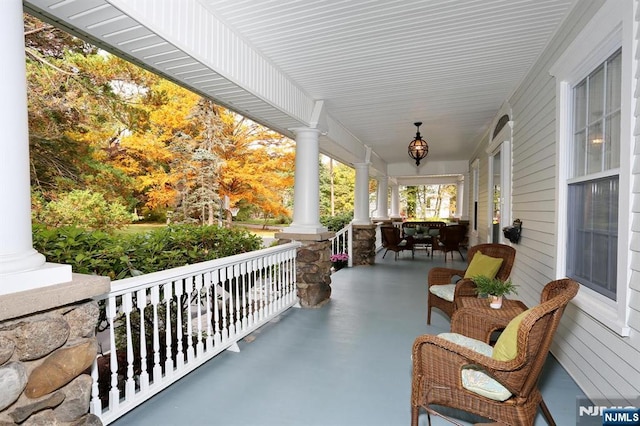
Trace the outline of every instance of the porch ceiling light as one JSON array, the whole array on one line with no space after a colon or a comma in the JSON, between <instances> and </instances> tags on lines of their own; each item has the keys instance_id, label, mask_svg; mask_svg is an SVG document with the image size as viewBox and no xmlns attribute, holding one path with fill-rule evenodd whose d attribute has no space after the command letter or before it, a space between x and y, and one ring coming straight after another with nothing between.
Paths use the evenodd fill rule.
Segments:
<instances>
[{"instance_id":1,"label":"porch ceiling light","mask_svg":"<svg viewBox=\"0 0 640 426\"><path fill-rule=\"evenodd\" d=\"M428 144L426 140L422 139L421 134L420 136L419 128L422 124L422 122L415 122L414 124L417 128L416 136L410 143L408 147L408 153L410 157L416 161L416 166L420 166L420 161L426 157L427 157L429 150Z\"/></svg>"}]
</instances>

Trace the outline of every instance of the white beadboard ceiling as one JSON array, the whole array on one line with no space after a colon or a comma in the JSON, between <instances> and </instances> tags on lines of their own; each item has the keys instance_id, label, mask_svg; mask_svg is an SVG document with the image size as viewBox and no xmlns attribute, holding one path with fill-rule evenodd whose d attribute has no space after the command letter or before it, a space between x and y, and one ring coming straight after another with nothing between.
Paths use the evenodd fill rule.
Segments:
<instances>
[{"instance_id":1,"label":"white beadboard ceiling","mask_svg":"<svg viewBox=\"0 0 640 426\"><path fill-rule=\"evenodd\" d=\"M196 0L214 16L310 99L324 100L327 113L387 165L406 165L407 175L416 175L416 169L407 155L407 146L415 134L414 121L422 121L421 133L430 145L430 153L419 175L444 174L446 169L433 174L431 165L440 162L468 160L504 102L524 77L576 0ZM125 0L26 0L27 11L39 13L104 47L114 42L91 30L98 27L125 28L124 17L118 15L117 5ZM253 118L280 131L296 121L286 122L257 96L251 101ZM245 102L250 94L231 86L224 91L215 92L214 99L233 108L236 98L224 98L229 94ZM154 35L138 16L139 31L116 33L133 37L140 43ZM205 74L205 68L195 63L183 77L173 74L172 78L188 85L194 85L193 73ZM182 4L180 0L158 0L178 10ZM79 25L83 10L91 10L93 18ZM121 51L126 44L120 37L111 51ZM353 163L359 159L343 155L338 148L335 155ZM124 52L127 57L136 57L130 52ZM179 50L173 56L180 58ZM160 72L171 75L166 69Z\"/></svg>"}]
</instances>

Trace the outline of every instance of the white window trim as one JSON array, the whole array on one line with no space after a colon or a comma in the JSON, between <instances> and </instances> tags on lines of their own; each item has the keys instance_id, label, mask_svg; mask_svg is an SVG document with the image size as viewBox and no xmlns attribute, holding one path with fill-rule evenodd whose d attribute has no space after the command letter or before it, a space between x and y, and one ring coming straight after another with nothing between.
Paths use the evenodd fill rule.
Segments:
<instances>
[{"instance_id":1,"label":"white window trim","mask_svg":"<svg viewBox=\"0 0 640 426\"><path fill-rule=\"evenodd\" d=\"M474 209L471 213L473 220L473 226L471 234L475 238L477 243L477 239L479 232L479 228L478 223L479 213L475 210L477 208L479 201L479 184L480 174L479 170L480 164L480 159L475 159L472 163L471 167L473 183L473 191L472 198L473 196L472 207Z\"/></svg>"},{"instance_id":2,"label":"white window trim","mask_svg":"<svg viewBox=\"0 0 640 426\"><path fill-rule=\"evenodd\" d=\"M490 237L492 233L493 205L493 178L495 170L493 170L493 158L499 151L501 155L500 168L501 203L500 210L500 229L511 224L512 220L512 166L513 162L512 153L513 120L510 120L492 140L487 149L489 165L489 197L488 202L489 228L487 241L490 242ZM506 241L501 231L499 234L499 243L510 244ZM502 113L497 116L502 117ZM508 116L511 117L510 111Z\"/></svg>"},{"instance_id":3,"label":"white window trim","mask_svg":"<svg viewBox=\"0 0 640 426\"><path fill-rule=\"evenodd\" d=\"M556 267L556 277L561 278L566 272L567 210L569 156L567 147L572 139L571 116L572 88L622 46L622 77L620 162L619 179L618 255L617 264L617 301L613 301L582 285L574 301L577 307L621 336L629 336L630 330L628 323L629 312L630 262L630 234L624 230L630 229L631 168L633 128L634 80L635 71L634 52L634 2L610 1L605 3L550 69L550 74L556 78L556 174L557 178L556 195L556 234L557 238Z\"/></svg>"}]
</instances>

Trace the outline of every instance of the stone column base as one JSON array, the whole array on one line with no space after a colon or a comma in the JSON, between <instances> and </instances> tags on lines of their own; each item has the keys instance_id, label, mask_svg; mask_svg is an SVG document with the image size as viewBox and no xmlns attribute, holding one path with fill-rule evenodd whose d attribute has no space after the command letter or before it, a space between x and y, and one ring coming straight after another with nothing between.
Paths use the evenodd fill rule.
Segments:
<instances>
[{"instance_id":1,"label":"stone column base","mask_svg":"<svg viewBox=\"0 0 640 426\"><path fill-rule=\"evenodd\" d=\"M329 301L331 293L331 280L330 276L331 272L331 243L329 239L335 235L332 231L320 234L296 234L278 233L275 236L280 244L289 242L293 240L301 242L302 246L298 248L296 260L297 292L300 304L304 308L317 308L322 306Z\"/></svg>"},{"instance_id":2,"label":"stone column base","mask_svg":"<svg viewBox=\"0 0 640 426\"><path fill-rule=\"evenodd\" d=\"M353 240L352 238L353 245L352 249L353 255L353 260L352 262L353 266L366 265L373 265L375 262L375 253L376 233L377 225L353 225Z\"/></svg>"},{"instance_id":3,"label":"stone column base","mask_svg":"<svg viewBox=\"0 0 640 426\"><path fill-rule=\"evenodd\" d=\"M95 361L98 349L95 331L99 316L99 305L90 298L110 291L110 281L108 277L73 274L71 282L0 296L0 384L0 425L14 424L101 425L100 418L88 412L93 383L91 375L85 373Z\"/></svg>"}]
</instances>

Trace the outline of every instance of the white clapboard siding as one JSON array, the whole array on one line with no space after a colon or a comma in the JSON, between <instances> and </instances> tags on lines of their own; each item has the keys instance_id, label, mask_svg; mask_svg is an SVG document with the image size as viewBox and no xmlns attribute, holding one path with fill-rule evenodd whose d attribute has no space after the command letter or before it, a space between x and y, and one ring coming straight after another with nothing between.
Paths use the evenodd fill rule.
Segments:
<instances>
[{"instance_id":1,"label":"white clapboard siding","mask_svg":"<svg viewBox=\"0 0 640 426\"><path fill-rule=\"evenodd\" d=\"M517 254L512 276L515 282L520 283L519 296L529 305L535 304L544 285L555 278L556 246L555 228L556 164L556 81L549 73L549 69L599 8L602 2L590 2L574 9L528 74L508 101L513 111L513 161L512 206L513 217L523 220L523 238L517 247ZM632 204L631 259L632 269L630 306L631 310L629 324L633 329L629 338L620 336L574 305L567 308L552 349L554 354L589 397L628 398L640 394L640 316L640 204L637 200ZM480 165L481 202L479 231L486 232L486 212L488 196L486 155L479 150ZM640 149L636 148L634 174L640 174ZM640 126L635 126L636 147L640 142ZM634 185L635 193L640 192L640 185ZM640 115L640 108L636 107L636 117Z\"/></svg>"}]
</instances>

